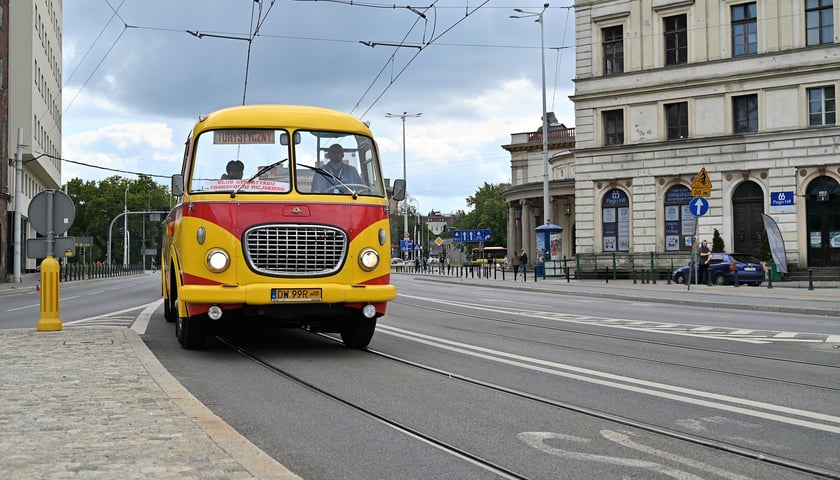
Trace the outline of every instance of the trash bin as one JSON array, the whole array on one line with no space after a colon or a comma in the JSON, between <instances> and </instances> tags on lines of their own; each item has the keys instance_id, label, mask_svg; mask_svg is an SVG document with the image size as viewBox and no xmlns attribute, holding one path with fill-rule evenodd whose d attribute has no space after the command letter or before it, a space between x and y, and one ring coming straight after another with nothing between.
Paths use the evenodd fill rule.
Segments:
<instances>
[{"instance_id":1,"label":"trash bin","mask_svg":"<svg viewBox=\"0 0 840 480\"><path fill-rule=\"evenodd\" d=\"M535 275L538 277L544 277L544 266L542 263L535 265Z\"/></svg>"},{"instance_id":2,"label":"trash bin","mask_svg":"<svg viewBox=\"0 0 840 480\"><path fill-rule=\"evenodd\" d=\"M781 281L782 279L781 273L776 269L776 265L773 263L770 264L770 269L771 277L773 281Z\"/></svg>"}]
</instances>

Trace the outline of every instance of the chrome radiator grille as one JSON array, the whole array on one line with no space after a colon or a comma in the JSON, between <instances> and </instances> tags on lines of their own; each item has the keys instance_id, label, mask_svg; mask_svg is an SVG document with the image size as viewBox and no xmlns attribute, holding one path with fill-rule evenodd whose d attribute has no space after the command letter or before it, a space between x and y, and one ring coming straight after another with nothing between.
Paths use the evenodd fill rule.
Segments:
<instances>
[{"instance_id":1,"label":"chrome radiator grille","mask_svg":"<svg viewBox=\"0 0 840 480\"><path fill-rule=\"evenodd\" d=\"M347 238L344 232L338 228L316 225L278 224L276 225L263 225L247 230L244 236L244 249L247 261L252 269L268 275L313 276L329 274L338 270L344 262L347 248Z\"/></svg>"}]
</instances>

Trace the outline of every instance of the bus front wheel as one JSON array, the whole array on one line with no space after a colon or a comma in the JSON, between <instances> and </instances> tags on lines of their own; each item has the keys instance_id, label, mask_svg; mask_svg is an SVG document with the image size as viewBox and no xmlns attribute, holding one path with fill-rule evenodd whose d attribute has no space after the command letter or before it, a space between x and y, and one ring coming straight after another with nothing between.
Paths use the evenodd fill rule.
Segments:
<instances>
[{"instance_id":1,"label":"bus front wheel","mask_svg":"<svg viewBox=\"0 0 840 480\"><path fill-rule=\"evenodd\" d=\"M374 333L376 325L376 318L366 318L360 313L354 317L343 322L340 327L340 335L343 342L348 348L365 349L370 342Z\"/></svg>"},{"instance_id":2,"label":"bus front wheel","mask_svg":"<svg viewBox=\"0 0 840 480\"><path fill-rule=\"evenodd\" d=\"M206 336L206 320L202 316L182 317L178 316L176 323L176 335L179 342L182 347L189 350L193 349L197 349L203 346Z\"/></svg>"}]
</instances>

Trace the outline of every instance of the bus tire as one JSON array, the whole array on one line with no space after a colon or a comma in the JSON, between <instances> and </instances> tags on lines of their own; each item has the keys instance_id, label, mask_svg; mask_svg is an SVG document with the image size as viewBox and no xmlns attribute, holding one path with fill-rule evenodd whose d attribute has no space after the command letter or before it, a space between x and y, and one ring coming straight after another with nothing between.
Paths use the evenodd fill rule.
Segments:
<instances>
[{"instance_id":1,"label":"bus tire","mask_svg":"<svg viewBox=\"0 0 840 480\"><path fill-rule=\"evenodd\" d=\"M164 318L167 323L176 322L178 314L176 302L177 300L177 290L175 287L175 280L174 276L171 278L168 295L165 296L164 301Z\"/></svg>"},{"instance_id":2,"label":"bus tire","mask_svg":"<svg viewBox=\"0 0 840 480\"><path fill-rule=\"evenodd\" d=\"M191 317L178 317L176 324L176 332L179 343L183 348L188 350L197 349L203 346L206 338L206 324L205 319L201 316L193 316Z\"/></svg>"},{"instance_id":3,"label":"bus tire","mask_svg":"<svg viewBox=\"0 0 840 480\"><path fill-rule=\"evenodd\" d=\"M374 333L377 321L376 318L365 318L360 312L356 317L342 323L340 327L340 335L343 342L348 348L365 349L370 342Z\"/></svg>"}]
</instances>

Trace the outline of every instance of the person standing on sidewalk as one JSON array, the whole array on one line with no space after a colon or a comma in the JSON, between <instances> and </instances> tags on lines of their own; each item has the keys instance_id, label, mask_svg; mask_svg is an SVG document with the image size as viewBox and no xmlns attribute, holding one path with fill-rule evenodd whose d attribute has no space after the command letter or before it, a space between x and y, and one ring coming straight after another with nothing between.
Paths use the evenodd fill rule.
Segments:
<instances>
[{"instance_id":1,"label":"person standing on sidewalk","mask_svg":"<svg viewBox=\"0 0 840 480\"><path fill-rule=\"evenodd\" d=\"M699 249L699 264L698 283L704 280L706 284L710 286L712 284L709 272L709 264L711 257L711 250L708 246L707 241L703 240Z\"/></svg>"},{"instance_id":2,"label":"person standing on sidewalk","mask_svg":"<svg viewBox=\"0 0 840 480\"><path fill-rule=\"evenodd\" d=\"M526 269L528 262L528 257L526 252L523 248L519 257L519 265L521 269L523 277L523 280L527 279L526 278Z\"/></svg>"}]
</instances>

